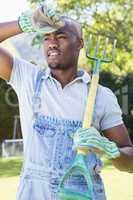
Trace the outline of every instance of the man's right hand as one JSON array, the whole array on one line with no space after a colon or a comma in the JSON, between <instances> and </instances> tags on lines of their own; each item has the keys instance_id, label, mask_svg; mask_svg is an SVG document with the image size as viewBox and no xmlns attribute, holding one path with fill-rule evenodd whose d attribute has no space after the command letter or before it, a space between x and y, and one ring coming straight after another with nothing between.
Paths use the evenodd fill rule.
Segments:
<instances>
[{"instance_id":1,"label":"man's right hand","mask_svg":"<svg viewBox=\"0 0 133 200\"><path fill-rule=\"evenodd\" d=\"M44 5L42 5L38 8L32 13L28 11L21 14L21 16L19 18L19 24L23 32L36 32L42 34L46 34L55 31L63 26L64 26L64 22L61 19L59 13L54 11L55 10L49 9Z\"/></svg>"}]
</instances>

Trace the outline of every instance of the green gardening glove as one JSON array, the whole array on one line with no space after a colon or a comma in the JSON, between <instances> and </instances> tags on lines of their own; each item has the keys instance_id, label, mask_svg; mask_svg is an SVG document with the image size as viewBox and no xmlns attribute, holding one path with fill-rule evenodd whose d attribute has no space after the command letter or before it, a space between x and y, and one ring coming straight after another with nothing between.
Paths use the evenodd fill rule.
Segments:
<instances>
[{"instance_id":1,"label":"green gardening glove","mask_svg":"<svg viewBox=\"0 0 133 200\"><path fill-rule=\"evenodd\" d=\"M32 32L37 32L39 34L45 34L53 32L64 26L64 24L63 20L61 20L60 14L54 10L50 9L45 5L41 5L38 9L36 9L33 13L29 11L27 11L21 14L18 20L19 25L23 32L31 33Z\"/></svg>"},{"instance_id":2,"label":"green gardening glove","mask_svg":"<svg viewBox=\"0 0 133 200\"><path fill-rule=\"evenodd\" d=\"M103 153L109 157L107 158L113 159L120 156L120 152L116 144L105 137L100 135L100 133L93 127L91 127L87 129L85 128L78 129L78 131L74 134L73 138L74 142L73 149L81 148L88 149L88 151L93 151L100 154Z\"/></svg>"}]
</instances>

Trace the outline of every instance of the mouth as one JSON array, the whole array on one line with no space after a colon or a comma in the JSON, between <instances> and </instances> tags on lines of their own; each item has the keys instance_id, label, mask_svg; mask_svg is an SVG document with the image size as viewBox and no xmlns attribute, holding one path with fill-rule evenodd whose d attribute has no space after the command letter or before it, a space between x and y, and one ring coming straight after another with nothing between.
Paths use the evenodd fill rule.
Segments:
<instances>
[{"instance_id":1,"label":"mouth","mask_svg":"<svg viewBox=\"0 0 133 200\"><path fill-rule=\"evenodd\" d=\"M47 54L49 58L50 57L54 57L53 58L58 56L62 54L61 53L59 50L49 50Z\"/></svg>"}]
</instances>

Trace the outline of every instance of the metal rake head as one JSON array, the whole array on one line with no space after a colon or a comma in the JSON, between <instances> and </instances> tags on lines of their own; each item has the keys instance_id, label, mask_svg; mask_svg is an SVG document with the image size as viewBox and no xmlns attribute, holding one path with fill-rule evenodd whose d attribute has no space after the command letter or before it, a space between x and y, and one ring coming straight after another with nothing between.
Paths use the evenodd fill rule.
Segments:
<instances>
[{"instance_id":1,"label":"metal rake head","mask_svg":"<svg viewBox=\"0 0 133 200\"><path fill-rule=\"evenodd\" d=\"M109 63L113 61L115 56L115 53L116 43L118 41L114 40L112 45L111 43L111 47L109 47L110 43L109 45L109 39L108 37L104 37L103 41L102 39L103 44L101 44L101 35L99 35L97 36L97 40L94 48L92 45L93 45L93 36L94 35L90 34L88 40L86 44L86 55L88 59L89 57L89 59L97 61L98 59L101 62ZM109 54L107 51L108 48L111 48L110 55ZM93 53L92 51L93 48Z\"/></svg>"}]
</instances>

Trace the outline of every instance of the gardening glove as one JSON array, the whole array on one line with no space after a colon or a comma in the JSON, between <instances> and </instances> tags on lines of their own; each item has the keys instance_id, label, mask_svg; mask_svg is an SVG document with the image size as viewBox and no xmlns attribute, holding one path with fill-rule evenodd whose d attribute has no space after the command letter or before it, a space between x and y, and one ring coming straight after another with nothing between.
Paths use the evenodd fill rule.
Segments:
<instances>
[{"instance_id":1,"label":"gardening glove","mask_svg":"<svg viewBox=\"0 0 133 200\"><path fill-rule=\"evenodd\" d=\"M103 153L109 157L107 158L113 159L120 156L120 153L118 148L116 144L105 137L100 134L94 127L89 127L91 128L84 128L78 129L76 133L74 134L73 138L74 142L73 149L81 148L86 149L88 149L88 151L93 151L100 154Z\"/></svg>"},{"instance_id":2,"label":"gardening glove","mask_svg":"<svg viewBox=\"0 0 133 200\"><path fill-rule=\"evenodd\" d=\"M32 33L32 32L36 32L40 34L45 34L53 32L64 26L64 23L60 16L59 12L55 12L55 10L49 9L48 6L44 5L42 5L37 9L33 12L27 11L21 14L18 20L19 25L23 32Z\"/></svg>"}]
</instances>

